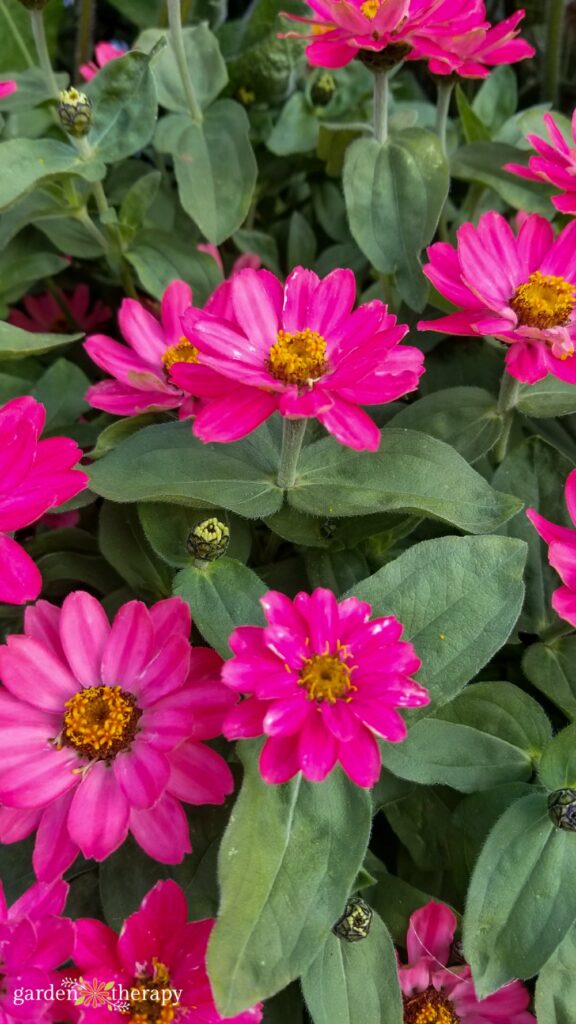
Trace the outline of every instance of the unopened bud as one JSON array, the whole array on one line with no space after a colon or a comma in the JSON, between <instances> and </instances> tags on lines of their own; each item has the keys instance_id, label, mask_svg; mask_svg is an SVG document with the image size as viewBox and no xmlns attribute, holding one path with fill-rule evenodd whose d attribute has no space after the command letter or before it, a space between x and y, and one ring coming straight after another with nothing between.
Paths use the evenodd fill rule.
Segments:
<instances>
[{"instance_id":1,"label":"unopened bud","mask_svg":"<svg viewBox=\"0 0 576 1024\"><path fill-rule=\"evenodd\" d=\"M230 532L227 526L214 517L199 523L189 535L187 545L188 551L198 560L210 562L222 557L225 553L228 547L230 539Z\"/></svg>"},{"instance_id":2,"label":"unopened bud","mask_svg":"<svg viewBox=\"0 0 576 1024\"><path fill-rule=\"evenodd\" d=\"M353 896L348 899L344 913L333 926L332 931L339 938L351 942L356 942L366 938L369 933L373 917L373 913L369 905L361 897Z\"/></svg>"},{"instance_id":3,"label":"unopened bud","mask_svg":"<svg viewBox=\"0 0 576 1024\"><path fill-rule=\"evenodd\" d=\"M576 789L570 788L561 788L549 794L548 801L548 810L549 816L554 825L559 829L572 832L576 832Z\"/></svg>"},{"instance_id":4,"label":"unopened bud","mask_svg":"<svg viewBox=\"0 0 576 1024\"><path fill-rule=\"evenodd\" d=\"M337 88L336 81L331 73L325 72L315 79L310 90L310 98L315 107L324 107L329 104Z\"/></svg>"},{"instance_id":5,"label":"unopened bud","mask_svg":"<svg viewBox=\"0 0 576 1024\"><path fill-rule=\"evenodd\" d=\"M77 137L85 136L90 130L92 119L92 104L88 96L74 88L70 88L61 92L58 110L61 125L68 134Z\"/></svg>"}]
</instances>

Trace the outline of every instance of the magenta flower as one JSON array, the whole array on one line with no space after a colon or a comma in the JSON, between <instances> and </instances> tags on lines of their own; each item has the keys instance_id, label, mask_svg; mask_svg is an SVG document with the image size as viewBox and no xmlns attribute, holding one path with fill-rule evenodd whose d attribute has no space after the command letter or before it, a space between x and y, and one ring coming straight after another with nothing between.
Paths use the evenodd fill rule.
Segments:
<instances>
[{"instance_id":1,"label":"magenta flower","mask_svg":"<svg viewBox=\"0 0 576 1024\"><path fill-rule=\"evenodd\" d=\"M74 468L83 455L76 443L66 438L40 439L46 416L44 407L30 396L12 400L0 408L0 603L21 604L35 599L41 590L42 582L40 573L34 562L11 535L15 531L31 525L47 512L74 497L88 486L88 476Z\"/></svg>"},{"instance_id":2,"label":"magenta flower","mask_svg":"<svg viewBox=\"0 0 576 1024\"><path fill-rule=\"evenodd\" d=\"M419 329L466 336L493 336L509 346L506 357L506 368L512 376L524 383L533 384L550 374L567 382L576 383L576 360L572 360L576 331L576 223L569 224L556 239L550 223L538 215L522 215L517 236L504 217L493 211L481 216L478 226L466 222L457 232L457 249L446 243L436 243L427 250L431 262L424 267L424 272L438 291L461 309L434 321L420 321Z\"/></svg>"},{"instance_id":3,"label":"magenta flower","mask_svg":"<svg viewBox=\"0 0 576 1024\"><path fill-rule=\"evenodd\" d=\"M74 939L72 922L60 916L64 909L69 887L60 879L49 884L42 882L34 884L8 909L0 881L0 1021L4 1024L23 1024L30 1021L53 1021L55 1004L41 999L19 1005L19 989L47 989L53 984L58 988L59 978L55 970L71 957Z\"/></svg>"},{"instance_id":4,"label":"magenta flower","mask_svg":"<svg viewBox=\"0 0 576 1024\"><path fill-rule=\"evenodd\" d=\"M12 80L8 80L0 82L0 99L4 99L11 95L16 91L18 87L16 82Z\"/></svg>"},{"instance_id":5,"label":"magenta flower","mask_svg":"<svg viewBox=\"0 0 576 1024\"><path fill-rule=\"evenodd\" d=\"M54 296L48 293L35 296L26 296L23 300L24 312L17 308L10 309L8 320L11 324L33 333L70 333L71 324ZM91 305L91 297L89 289L86 285L80 284L70 293L60 291L61 298L68 307L73 319L81 330L88 331L108 321L112 314L112 310L98 299Z\"/></svg>"},{"instance_id":6,"label":"magenta flower","mask_svg":"<svg viewBox=\"0 0 576 1024\"><path fill-rule=\"evenodd\" d=\"M421 350L399 344L409 328L398 324L385 305L376 299L352 312L357 287L351 270L335 270L322 280L311 271L298 267L290 274L284 287L270 271L246 269L234 275L227 284L229 300L225 316L216 311L189 311L182 319L185 332L200 352L201 365L173 365L170 378L179 386L204 400L192 430L201 440L225 442L245 437L276 411L291 419L316 418L342 443L358 450L379 448L380 430L360 406L390 402L416 389L424 367Z\"/></svg>"},{"instance_id":7,"label":"magenta flower","mask_svg":"<svg viewBox=\"0 0 576 1024\"><path fill-rule=\"evenodd\" d=\"M485 999L479 1000L476 995L469 965L460 963L449 967L457 924L456 916L446 905L431 902L411 915L406 942L409 965L399 967L399 979L403 995L405 1024L505 1024L537 1024L534 1016L526 1010L531 1000L527 989L519 982L513 982Z\"/></svg>"},{"instance_id":8,"label":"magenta flower","mask_svg":"<svg viewBox=\"0 0 576 1024\"><path fill-rule=\"evenodd\" d=\"M576 531L567 527L555 525L543 517L534 509L530 508L525 513L545 543L549 545L548 556L549 564L556 570L564 585L554 592L551 605L560 617L576 627ZM565 487L565 500L572 522L576 525L576 469L568 475Z\"/></svg>"},{"instance_id":9,"label":"magenta flower","mask_svg":"<svg viewBox=\"0 0 576 1024\"><path fill-rule=\"evenodd\" d=\"M553 197L552 201L557 210L569 214L576 214L576 148L570 146L551 115L547 112L543 119L551 140L551 144L539 136L531 134L526 137L539 155L530 158L528 167L515 164L504 165L504 169L529 180L542 181L562 190L562 194ZM576 109L572 117L572 135L576 146Z\"/></svg>"},{"instance_id":10,"label":"magenta flower","mask_svg":"<svg viewBox=\"0 0 576 1024\"><path fill-rule=\"evenodd\" d=\"M179 598L160 601L150 609L137 600L123 605L111 626L100 603L85 592L69 594L60 609L42 600L25 611L25 635L12 635L0 650L0 676L6 688L0 695L0 800L8 810L0 818L10 837L0 834L0 841L33 829L38 812L34 866L38 877L49 880L68 868L80 849L84 856L102 861L123 843L129 831L148 854L163 863L178 863L190 849L188 824L180 801L191 804L222 803L233 788L232 774L223 758L199 741L215 737L234 699L219 679L221 658L209 649L189 647L190 617L188 606Z\"/></svg>"},{"instance_id":11,"label":"magenta flower","mask_svg":"<svg viewBox=\"0 0 576 1024\"><path fill-rule=\"evenodd\" d=\"M215 1007L205 965L206 951L214 921L209 919L187 923L187 905L184 892L173 880L159 881L143 899L139 909L125 921L119 936L111 929L96 919L80 919L75 924L76 937L74 959L86 980L105 983L115 982L111 995L129 1006L132 1020L200 1024L217 1024L224 1020ZM98 1008L82 1007L81 1024L110 1024L109 1008L105 1005ZM260 1004L232 1018L224 1018L230 1024L257 1024L263 1018Z\"/></svg>"},{"instance_id":12,"label":"magenta flower","mask_svg":"<svg viewBox=\"0 0 576 1024\"><path fill-rule=\"evenodd\" d=\"M85 81L91 80L101 68L111 61L119 58L125 55L127 48L117 43L102 41L95 46L95 60L80 66L79 71Z\"/></svg>"},{"instance_id":13,"label":"magenta flower","mask_svg":"<svg viewBox=\"0 0 576 1024\"><path fill-rule=\"evenodd\" d=\"M457 74L462 77L481 78L488 76L491 67L506 64L511 64L535 56L535 49L527 41L519 37L520 30L519 25L526 13L521 9L494 27L476 28L463 34L450 37L439 37L437 48L434 55L434 40L428 40L426 46L426 54L429 59L429 69L433 74L442 75Z\"/></svg>"},{"instance_id":14,"label":"magenta flower","mask_svg":"<svg viewBox=\"0 0 576 1024\"><path fill-rule=\"evenodd\" d=\"M429 703L429 693L411 678L421 664L411 644L401 641L403 626L393 617L370 619L371 606L353 597L338 603L332 591L319 588L310 595L300 592L293 601L273 590L260 599L269 625L262 627L238 627L229 638L235 656L223 665L222 678L235 692L250 695L227 714L223 731L229 739L255 737L263 733L268 737L261 753L260 772L267 783L284 783L300 771L310 781L323 781L338 761L348 776L359 786L372 787L379 777L381 760L377 737L396 744L406 738L407 728L396 707L421 707Z\"/></svg>"}]
</instances>

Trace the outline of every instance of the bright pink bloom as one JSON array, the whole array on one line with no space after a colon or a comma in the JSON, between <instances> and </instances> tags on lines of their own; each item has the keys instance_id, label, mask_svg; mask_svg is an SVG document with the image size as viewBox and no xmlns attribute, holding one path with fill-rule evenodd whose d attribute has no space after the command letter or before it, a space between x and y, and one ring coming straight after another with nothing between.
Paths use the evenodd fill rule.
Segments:
<instances>
[{"instance_id":1,"label":"bright pink bloom","mask_svg":"<svg viewBox=\"0 0 576 1024\"><path fill-rule=\"evenodd\" d=\"M189 830L181 801L192 804L222 803L233 787L232 774L222 757L199 741L219 735L223 718L234 700L219 679L221 659L210 649L189 647L190 615L188 607L179 597L158 602L150 609L137 600L122 605L111 627L100 602L85 592L69 594L60 609L42 600L25 611L25 635L11 635L0 651L0 676L6 688L0 695L0 801L5 805L0 824L12 837L35 828L34 812L39 813L33 865L39 878L49 880L68 868L80 850L86 857L103 860L122 844L130 831L148 855L164 863L178 863L190 849ZM25 821L21 813L32 812Z\"/></svg>"},{"instance_id":2,"label":"bright pink bloom","mask_svg":"<svg viewBox=\"0 0 576 1024\"><path fill-rule=\"evenodd\" d=\"M514 63L535 56L535 48L519 36L520 30L519 25L525 15L524 11L520 10L494 27L474 29L464 34L446 38L441 36L434 56L434 40L427 40L426 53L429 59L429 69L433 74L442 75L457 74L462 77L482 78L488 75L492 66Z\"/></svg>"},{"instance_id":3,"label":"bright pink bloom","mask_svg":"<svg viewBox=\"0 0 576 1024\"><path fill-rule=\"evenodd\" d=\"M447 243L436 243L427 250L431 262L424 267L424 272L439 292L459 307L459 311L432 321L420 321L419 329L464 336L491 335L507 344L506 367L511 375L524 383L533 384L550 374L567 382L576 383L575 341L576 337L576 221L569 225L555 238L550 222L537 215L522 215L517 236L504 217L494 211L481 216L478 226L466 222L457 232L457 249Z\"/></svg>"},{"instance_id":4,"label":"bright pink bloom","mask_svg":"<svg viewBox=\"0 0 576 1024\"><path fill-rule=\"evenodd\" d=\"M351 270L335 270L322 280L312 271L299 267L291 272L284 287L270 271L245 269L227 281L229 299L227 313L189 311L182 319L184 330L200 352L201 365L173 365L170 377L181 387L205 402L194 423L193 432L203 441L229 442L246 436L276 411L291 419L316 418L342 443L358 450L379 448L380 430L360 406L390 402L416 389L424 367L421 350L399 344L407 331L378 299L353 310L356 290L355 276Z\"/></svg>"},{"instance_id":5,"label":"bright pink bloom","mask_svg":"<svg viewBox=\"0 0 576 1024\"><path fill-rule=\"evenodd\" d=\"M73 948L74 937L72 921L61 917L65 905L69 887L60 879L49 884L42 882L34 884L8 909L0 881L0 1021L4 1024L27 1024L31 1022L50 1021L61 1018L61 1013L54 1013L57 1004L41 999L19 1005L13 1000L17 989L48 989L52 983L58 988L59 980L56 969L70 958Z\"/></svg>"},{"instance_id":6,"label":"bright pink bloom","mask_svg":"<svg viewBox=\"0 0 576 1024\"><path fill-rule=\"evenodd\" d=\"M528 167L515 164L507 164L503 168L528 180L543 181L563 190L562 194L553 197L552 202L559 211L569 214L576 214L576 148L569 145L551 114L547 113L543 119L551 140L551 144L539 136L531 134L526 137L537 152L539 156L531 156ZM572 117L572 134L576 146L576 109Z\"/></svg>"},{"instance_id":7,"label":"bright pink bloom","mask_svg":"<svg viewBox=\"0 0 576 1024\"><path fill-rule=\"evenodd\" d=\"M161 1019L172 1020L177 1024L217 1024L224 1020L215 1007L205 963L207 944L215 921L209 919L187 922L187 905L184 892L173 880L159 881L143 899L139 909L126 919L119 936L100 921L93 919L81 919L76 922L75 962L81 969L86 980L101 982L115 982L114 992L139 988L172 990L172 1000L164 1004L175 1014L169 1018L163 1015ZM82 1009L81 1024L110 1024L110 1009L105 1005L98 1008ZM263 1018L260 1004L234 1017L224 1019L231 1024L257 1024ZM138 1007L145 1019L160 1019L154 1011L159 1009L158 1001L141 999Z\"/></svg>"},{"instance_id":8,"label":"bright pink bloom","mask_svg":"<svg viewBox=\"0 0 576 1024\"><path fill-rule=\"evenodd\" d=\"M404 1022L412 1024L417 1020L449 1020L463 1024L537 1024L534 1016L526 1010L531 1000L527 989L519 982L513 982L485 999L479 1000L476 996L470 968L461 962L449 967L457 924L456 916L445 904L431 902L411 915L406 942L408 965L399 967L399 978L404 1000ZM423 1016L428 1009L429 1017Z\"/></svg>"},{"instance_id":9,"label":"bright pink bloom","mask_svg":"<svg viewBox=\"0 0 576 1024\"><path fill-rule=\"evenodd\" d=\"M548 556L549 563L556 571L564 584L552 595L552 605L557 614L572 625L576 627L576 530L567 527L555 525L543 517L534 509L527 509L526 514L542 539L549 545ZM576 469L568 476L565 487L565 500L572 522L576 525Z\"/></svg>"},{"instance_id":10,"label":"bright pink bloom","mask_svg":"<svg viewBox=\"0 0 576 1024\"><path fill-rule=\"evenodd\" d=\"M55 508L74 497L88 486L88 476L74 468L83 455L74 441L66 438L40 439L46 416L44 407L30 396L12 400L0 408L0 602L18 604L33 600L38 596L42 585L41 575L34 562L10 534L37 521L50 509Z\"/></svg>"},{"instance_id":11,"label":"bright pink bloom","mask_svg":"<svg viewBox=\"0 0 576 1024\"><path fill-rule=\"evenodd\" d=\"M8 80L0 82L0 99L4 99L11 95L16 91L18 87L16 82L12 80Z\"/></svg>"},{"instance_id":12,"label":"bright pink bloom","mask_svg":"<svg viewBox=\"0 0 576 1024\"><path fill-rule=\"evenodd\" d=\"M271 590L261 600L268 623L267 627L240 627L233 632L229 642L235 656L223 665L222 678L227 685L239 693L251 695L231 710L224 723L224 734L231 739L268 735L260 760L260 772L267 783L284 783L300 770L309 781L323 781L338 761L346 773L358 786L371 787L379 777L381 760L377 737L396 744L407 736L406 724L396 708L428 705L429 693L411 678L421 664L411 644L400 640L404 627L393 617L370 619L371 606L353 597L338 603L331 590L317 588L311 595L301 592L292 601L282 594Z\"/></svg>"},{"instance_id":13,"label":"bright pink bloom","mask_svg":"<svg viewBox=\"0 0 576 1024\"><path fill-rule=\"evenodd\" d=\"M98 70L111 61L119 58L125 55L127 48L115 43L107 42L100 42L95 47L95 61L80 66L79 70L84 80L89 81L97 74Z\"/></svg>"},{"instance_id":14,"label":"bright pink bloom","mask_svg":"<svg viewBox=\"0 0 576 1024\"><path fill-rule=\"evenodd\" d=\"M22 302L25 312L17 308L10 309L8 320L11 324L33 333L69 333L72 329L69 321L53 295L48 292L42 295L26 296ZM73 318L81 330L88 331L108 321L112 314L112 310L98 299L90 308L91 298L89 288L84 284L80 284L70 293L60 292L64 302L69 308Z\"/></svg>"}]
</instances>

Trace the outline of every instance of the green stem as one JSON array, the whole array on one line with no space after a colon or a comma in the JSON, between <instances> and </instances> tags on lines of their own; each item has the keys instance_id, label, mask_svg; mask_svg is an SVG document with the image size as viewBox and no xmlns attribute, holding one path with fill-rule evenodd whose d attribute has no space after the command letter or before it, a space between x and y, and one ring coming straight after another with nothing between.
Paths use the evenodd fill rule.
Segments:
<instances>
[{"instance_id":1,"label":"green stem","mask_svg":"<svg viewBox=\"0 0 576 1024\"><path fill-rule=\"evenodd\" d=\"M183 35L180 0L167 0L170 38L183 87L192 119L196 124L201 124L203 120L202 111L197 99L189 71L186 55Z\"/></svg>"},{"instance_id":2,"label":"green stem","mask_svg":"<svg viewBox=\"0 0 576 1024\"><path fill-rule=\"evenodd\" d=\"M284 418L283 423L282 449L277 481L278 486L283 489L293 488L295 482L298 462L306 429L307 423L306 418L294 419Z\"/></svg>"},{"instance_id":3,"label":"green stem","mask_svg":"<svg viewBox=\"0 0 576 1024\"><path fill-rule=\"evenodd\" d=\"M77 68L86 63L91 59L93 46L93 37L95 6L95 0L79 0L79 5L78 26L77 30L75 63Z\"/></svg>"},{"instance_id":4,"label":"green stem","mask_svg":"<svg viewBox=\"0 0 576 1024\"><path fill-rule=\"evenodd\" d=\"M497 411L502 420L502 431L495 449L496 462L501 463L506 456L514 419L514 411L517 404L521 386L519 381L513 377L505 370L502 378L497 407Z\"/></svg>"},{"instance_id":5,"label":"green stem","mask_svg":"<svg viewBox=\"0 0 576 1024\"><path fill-rule=\"evenodd\" d=\"M31 10L30 12L32 31L36 47L39 63L49 89L54 99L59 101L60 95L60 91L52 66L48 49L42 10Z\"/></svg>"},{"instance_id":6,"label":"green stem","mask_svg":"<svg viewBox=\"0 0 576 1024\"><path fill-rule=\"evenodd\" d=\"M558 99L562 58L564 46L564 37L566 0L548 0L548 10L547 37L545 53L545 69L543 87L543 99L555 105Z\"/></svg>"},{"instance_id":7,"label":"green stem","mask_svg":"<svg viewBox=\"0 0 576 1024\"><path fill-rule=\"evenodd\" d=\"M92 220L87 211L86 207L81 207L74 215L75 217L85 228L92 236L105 252L108 244L105 237Z\"/></svg>"},{"instance_id":8,"label":"green stem","mask_svg":"<svg viewBox=\"0 0 576 1024\"><path fill-rule=\"evenodd\" d=\"M437 85L436 131L441 143L442 149L445 156L447 156L447 127L450 104L454 88L454 82L448 78L446 81L440 80Z\"/></svg>"},{"instance_id":9,"label":"green stem","mask_svg":"<svg viewBox=\"0 0 576 1024\"><path fill-rule=\"evenodd\" d=\"M374 75L374 94L373 117L373 124L374 136L379 143L386 142L388 137L388 119L389 97L389 72L376 72Z\"/></svg>"},{"instance_id":10,"label":"green stem","mask_svg":"<svg viewBox=\"0 0 576 1024\"><path fill-rule=\"evenodd\" d=\"M27 46L25 41L5 4L4 0L0 0L0 11L2 12L15 41L28 65L33 67L34 63L34 59Z\"/></svg>"}]
</instances>

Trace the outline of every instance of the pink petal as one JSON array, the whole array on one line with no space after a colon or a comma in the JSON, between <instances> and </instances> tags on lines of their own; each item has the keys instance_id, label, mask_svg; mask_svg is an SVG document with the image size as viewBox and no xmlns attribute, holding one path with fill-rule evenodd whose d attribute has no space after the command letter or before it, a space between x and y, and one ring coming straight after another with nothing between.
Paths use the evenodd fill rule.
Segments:
<instances>
[{"instance_id":1,"label":"pink petal","mask_svg":"<svg viewBox=\"0 0 576 1024\"><path fill-rule=\"evenodd\" d=\"M205 442L217 441L226 442L237 440L252 432L274 412L277 406L277 399L274 394L269 394L255 388L242 386L225 397L208 402L196 418L193 429L194 434Z\"/></svg>"},{"instance_id":2,"label":"pink petal","mask_svg":"<svg viewBox=\"0 0 576 1024\"><path fill-rule=\"evenodd\" d=\"M246 269L233 276L231 283L232 300L237 320L243 331L264 358L276 341L281 319L283 296L283 287L277 279L270 271Z\"/></svg>"},{"instance_id":3,"label":"pink petal","mask_svg":"<svg viewBox=\"0 0 576 1024\"><path fill-rule=\"evenodd\" d=\"M149 611L141 601L131 601L121 607L115 617L102 660L102 681L111 686L119 685L128 690L153 656L154 631Z\"/></svg>"},{"instance_id":4,"label":"pink petal","mask_svg":"<svg viewBox=\"0 0 576 1024\"><path fill-rule=\"evenodd\" d=\"M362 409L332 395L335 400L333 405L327 412L318 414L318 419L333 436L341 443L358 451L377 451L380 444L380 430L369 416Z\"/></svg>"},{"instance_id":5,"label":"pink petal","mask_svg":"<svg viewBox=\"0 0 576 1024\"><path fill-rule=\"evenodd\" d=\"M562 587L555 591L552 597L552 606L558 615L563 619L576 627L576 593L567 587Z\"/></svg>"},{"instance_id":6,"label":"pink petal","mask_svg":"<svg viewBox=\"0 0 576 1024\"><path fill-rule=\"evenodd\" d=\"M72 864L80 852L78 846L71 838L68 831L68 816L70 807L74 794L73 789L49 805L43 812L37 834L33 857L33 864L36 875L39 879L49 881L62 875Z\"/></svg>"},{"instance_id":7,"label":"pink petal","mask_svg":"<svg viewBox=\"0 0 576 1024\"><path fill-rule=\"evenodd\" d=\"M137 687L139 698L139 702L142 707L154 704L158 700L180 688L185 682L189 671L191 650L189 641L182 636L176 634L171 636L143 670L137 681Z\"/></svg>"},{"instance_id":8,"label":"pink petal","mask_svg":"<svg viewBox=\"0 0 576 1024\"><path fill-rule=\"evenodd\" d=\"M98 686L101 681L100 669L103 654L110 632L110 625L102 605L88 593L78 591L68 595L62 606L60 621L60 634L62 645L71 669L80 683L85 686Z\"/></svg>"},{"instance_id":9,"label":"pink petal","mask_svg":"<svg viewBox=\"0 0 576 1024\"><path fill-rule=\"evenodd\" d=\"M364 728L360 736L345 743L340 743L338 758L343 769L353 782L364 788L371 788L379 778L381 766L381 758L378 744L372 733Z\"/></svg>"},{"instance_id":10,"label":"pink petal","mask_svg":"<svg viewBox=\"0 0 576 1024\"><path fill-rule=\"evenodd\" d=\"M332 732L328 730L324 724L320 708L316 708L313 713L309 715L303 725L298 742L298 752L300 767L305 778L313 782L322 782L332 770L338 757L339 745Z\"/></svg>"},{"instance_id":11,"label":"pink petal","mask_svg":"<svg viewBox=\"0 0 576 1024\"><path fill-rule=\"evenodd\" d=\"M234 781L230 768L222 757L210 748L202 744L187 741L171 752L169 756L170 766L170 779L168 785L169 792L178 799L191 804L222 804L227 796L233 791Z\"/></svg>"},{"instance_id":12,"label":"pink petal","mask_svg":"<svg viewBox=\"0 0 576 1024\"><path fill-rule=\"evenodd\" d=\"M161 367L161 358L167 347L175 342L167 340L163 329L154 316L134 299L125 298L122 303L118 316L118 322L122 335L137 354L142 359L148 364Z\"/></svg>"},{"instance_id":13,"label":"pink petal","mask_svg":"<svg viewBox=\"0 0 576 1024\"><path fill-rule=\"evenodd\" d=\"M11 693L34 706L53 713L62 714L64 710L64 703L80 690L78 682L65 663L60 660L48 647L33 638L20 635L13 635L8 638L7 646L0 648L0 674L4 684Z\"/></svg>"},{"instance_id":14,"label":"pink petal","mask_svg":"<svg viewBox=\"0 0 576 1024\"><path fill-rule=\"evenodd\" d=\"M191 852L188 822L180 803L166 792L153 808L148 810L132 810L130 817L130 829L137 842L148 855L161 863L180 863L186 854Z\"/></svg>"},{"instance_id":15,"label":"pink petal","mask_svg":"<svg viewBox=\"0 0 576 1024\"><path fill-rule=\"evenodd\" d=\"M189 605L179 597L172 597L157 602L150 607L149 612L157 638L164 641L174 634L180 635L189 641L191 628L191 615Z\"/></svg>"},{"instance_id":16,"label":"pink petal","mask_svg":"<svg viewBox=\"0 0 576 1024\"><path fill-rule=\"evenodd\" d=\"M282 317L283 329L290 334L310 328L317 329L312 327L312 320L314 313L313 297L319 282L318 277L313 271L298 267L291 272L286 281Z\"/></svg>"},{"instance_id":17,"label":"pink petal","mask_svg":"<svg viewBox=\"0 0 576 1024\"><path fill-rule=\"evenodd\" d=\"M19 605L36 599L42 587L42 578L34 562L18 543L10 537L0 533L0 603Z\"/></svg>"},{"instance_id":18,"label":"pink petal","mask_svg":"<svg viewBox=\"0 0 576 1024\"><path fill-rule=\"evenodd\" d=\"M352 703L354 712L359 720L380 736L389 742L395 743L404 740L407 734L406 724L400 715L392 708L381 702L364 700L360 694L360 699L354 699Z\"/></svg>"},{"instance_id":19,"label":"pink petal","mask_svg":"<svg viewBox=\"0 0 576 1024\"><path fill-rule=\"evenodd\" d=\"M168 285L163 294L161 306L162 323L166 344L171 345L178 344L183 335L181 317L193 303L192 289L185 281L175 280Z\"/></svg>"},{"instance_id":20,"label":"pink petal","mask_svg":"<svg viewBox=\"0 0 576 1024\"><path fill-rule=\"evenodd\" d=\"M272 784L279 784L287 782L300 771L300 760L298 748L298 737L271 737L267 739L261 753L259 763L260 773L265 782Z\"/></svg>"},{"instance_id":21,"label":"pink petal","mask_svg":"<svg viewBox=\"0 0 576 1024\"><path fill-rule=\"evenodd\" d=\"M170 768L166 755L138 737L132 744L128 752L118 754L113 760L113 769L115 777L126 799L131 807L142 809L151 807L159 798L165 789L170 775Z\"/></svg>"},{"instance_id":22,"label":"pink petal","mask_svg":"<svg viewBox=\"0 0 576 1024\"><path fill-rule=\"evenodd\" d=\"M63 662L65 659L59 633L59 625L61 609L45 600L39 600L32 606L27 607L24 614L24 632L29 636L39 641L52 650Z\"/></svg>"},{"instance_id":23,"label":"pink petal","mask_svg":"<svg viewBox=\"0 0 576 1024\"><path fill-rule=\"evenodd\" d=\"M124 841L128 833L129 813L129 805L118 784L111 766L102 760L91 767L76 790L69 812L68 821L70 836L77 844L85 857L100 861L111 855Z\"/></svg>"},{"instance_id":24,"label":"pink petal","mask_svg":"<svg viewBox=\"0 0 576 1024\"><path fill-rule=\"evenodd\" d=\"M255 698L248 698L235 706L228 713L223 723L222 732L227 739L232 740L247 738L253 738L263 734L263 720L269 706L268 702L259 700Z\"/></svg>"},{"instance_id":25,"label":"pink petal","mask_svg":"<svg viewBox=\"0 0 576 1024\"><path fill-rule=\"evenodd\" d=\"M303 689L299 695L282 700L276 700L270 703L262 724L263 731L270 736L282 736L291 735L300 731L309 715L314 709L313 704L307 699Z\"/></svg>"},{"instance_id":26,"label":"pink petal","mask_svg":"<svg viewBox=\"0 0 576 1024\"><path fill-rule=\"evenodd\" d=\"M119 965L117 953L118 935L102 922L94 919L80 919L75 922L75 932L74 961L82 970L91 969L100 970L106 968L113 973L117 972Z\"/></svg>"},{"instance_id":27,"label":"pink petal","mask_svg":"<svg viewBox=\"0 0 576 1024\"><path fill-rule=\"evenodd\" d=\"M449 907L444 904L431 902L411 915L407 935L406 945L410 964L414 963L422 957L433 957L440 965L447 965L452 943L457 927L456 916Z\"/></svg>"}]
</instances>

